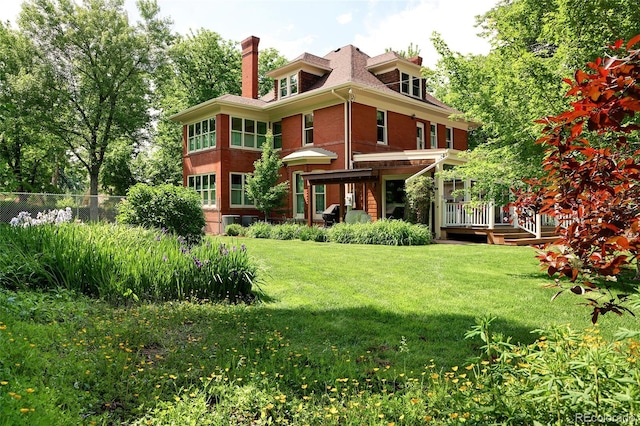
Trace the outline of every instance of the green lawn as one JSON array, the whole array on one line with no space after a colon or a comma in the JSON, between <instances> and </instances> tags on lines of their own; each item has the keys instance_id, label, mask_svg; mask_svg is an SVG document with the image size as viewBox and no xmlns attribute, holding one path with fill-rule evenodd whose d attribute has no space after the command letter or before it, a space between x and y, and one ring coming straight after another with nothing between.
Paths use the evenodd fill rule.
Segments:
<instances>
[{"instance_id":1,"label":"green lawn","mask_svg":"<svg viewBox=\"0 0 640 426\"><path fill-rule=\"evenodd\" d=\"M479 353L480 340L464 340L464 335L480 316L495 315L494 331L513 337L514 342L531 343L538 337L530 331L552 324L570 323L579 331L590 325L589 309L578 305L579 299L568 294L551 303L552 290L541 287L550 280L540 271L531 248L478 245L435 245L415 247L387 247L287 241L223 238L229 247L243 244L264 269L261 287L267 300L257 305L213 305L201 301L140 304L118 308L63 291L46 293L0 291L0 425L131 424L186 424L259 424L292 422L296 424L388 424L387 419L403 425L402 419L435 418L454 420L464 412L446 413L448 387L429 388L423 381L449 370L451 375ZM608 315L601 318L600 334L608 338L620 327L637 329L637 321L629 315L622 317ZM423 404L431 398L437 402L439 409Z\"/></svg>"}]
</instances>

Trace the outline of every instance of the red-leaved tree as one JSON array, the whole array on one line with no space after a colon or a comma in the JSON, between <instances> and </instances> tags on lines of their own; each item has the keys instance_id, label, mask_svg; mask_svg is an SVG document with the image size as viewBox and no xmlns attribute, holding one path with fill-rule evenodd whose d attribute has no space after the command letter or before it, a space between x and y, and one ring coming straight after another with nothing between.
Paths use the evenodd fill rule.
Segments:
<instances>
[{"instance_id":1,"label":"red-leaved tree","mask_svg":"<svg viewBox=\"0 0 640 426\"><path fill-rule=\"evenodd\" d=\"M554 298L568 288L574 293L586 296L587 304L593 307L592 322L596 322L599 315L614 312L620 315L624 312L633 313L621 304L627 300L627 295L619 294L614 297L601 282L614 279L640 255L640 128L637 114L640 109L640 34L624 45L621 40L611 47L612 56L588 64L589 71L578 70L573 80L564 80L571 86L566 95L574 99L569 110L553 117L548 117L538 122L545 124L544 135L537 141L547 149L543 166L547 176L540 179L527 181L531 190L517 193L516 209L522 211L531 209L538 213L553 216L557 221L558 240L544 248L537 257L550 276L567 277L571 283L566 289L557 279L554 285L561 287ZM640 265L636 276L640 278Z\"/></svg>"}]
</instances>

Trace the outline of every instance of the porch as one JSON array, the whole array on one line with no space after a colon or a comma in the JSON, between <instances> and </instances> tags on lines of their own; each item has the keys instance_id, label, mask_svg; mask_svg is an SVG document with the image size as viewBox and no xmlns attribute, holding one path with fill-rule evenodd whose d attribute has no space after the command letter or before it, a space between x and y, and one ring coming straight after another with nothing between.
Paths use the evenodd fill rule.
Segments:
<instances>
[{"instance_id":1,"label":"porch","mask_svg":"<svg viewBox=\"0 0 640 426\"><path fill-rule=\"evenodd\" d=\"M557 237L555 230L556 226L554 219L543 215L529 214L518 218L513 210L502 206L497 206L491 202L482 203L460 202L449 202L444 202L441 232L441 239L456 239L469 240L491 244L506 245L535 245L553 242Z\"/></svg>"}]
</instances>

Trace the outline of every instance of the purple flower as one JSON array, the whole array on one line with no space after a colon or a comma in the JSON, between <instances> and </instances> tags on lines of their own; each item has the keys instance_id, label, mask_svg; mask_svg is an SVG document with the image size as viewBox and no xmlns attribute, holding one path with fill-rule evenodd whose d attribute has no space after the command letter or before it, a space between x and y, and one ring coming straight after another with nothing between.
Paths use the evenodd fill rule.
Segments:
<instances>
[{"instance_id":1,"label":"purple flower","mask_svg":"<svg viewBox=\"0 0 640 426\"><path fill-rule=\"evenodd\" d=\"M245 244L242 244L241 247L241 251L244 251L242 252L246 251L246 247Z\"/></svg>"},{"instance_id":2,"label":"purple flower","mask_svg":"<svg viewBox=\"0 0 640 426\"><path fill-rule=\"evenodd\" d=\"M203 265L203 263L195 256L193 256L194 264L195 262L196 267L200 269Z\"/></svg>"},{"instance_id":3,"label":"purple flower","mask_svg":"<svg viewBox=\"0 0 640 426\"><path fill-rule=\"evenodd\" d=\"M163 255L163 259L161 259L165 262L167 262L168 259L166 255L167 254Z\"/></svg>"}]
</instances>

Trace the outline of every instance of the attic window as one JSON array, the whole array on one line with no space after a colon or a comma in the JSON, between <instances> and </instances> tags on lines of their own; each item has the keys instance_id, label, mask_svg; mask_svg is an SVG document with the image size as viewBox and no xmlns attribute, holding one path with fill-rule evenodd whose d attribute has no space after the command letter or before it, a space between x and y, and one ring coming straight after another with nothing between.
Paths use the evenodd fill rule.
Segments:
<instances>
[{"instance_id":1,"label":"attic window","mask_svg":"<svg viewBox=\"0 0 640 426\"><path fill-rule=\"evenodd\" d=\"M284 98L298 93L298 74L292 74L279 80L279 97Z\"/></svg>"},{"instance_id":2,"label":"attic window","mask_svg":"<svg viewBox=\"0 0 640 426\"><path fill-rule=\"evenodd\" d=\"M400 87L400 92L407 95L418 98L422 98L422 78L418 76L412 75L403 72L399 75L401 76Z\"/></svg>"}]
</instances>

